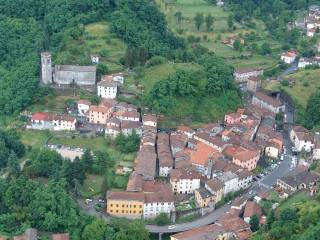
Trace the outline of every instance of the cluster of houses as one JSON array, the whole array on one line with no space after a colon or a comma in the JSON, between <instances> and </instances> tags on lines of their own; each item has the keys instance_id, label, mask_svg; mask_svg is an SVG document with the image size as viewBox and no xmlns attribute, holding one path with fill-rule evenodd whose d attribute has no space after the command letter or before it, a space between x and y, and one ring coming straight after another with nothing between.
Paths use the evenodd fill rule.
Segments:
<instances>
[{"instance_id":1,"label":"cluster of houses","mask_svg":"<svg viewBox=\"0 0 320 240\"><path fill-rule=\"evenodd\" d=\"M319 32L320 22L320 7L314 5L309 8L309 10L308 14L300 24L297 21L296 25L299 27L302 27L305 31L307 36L309 37L313 37Z\"/></svg>"},{"instance_id":2,"label":"cluster of houses","mask_svg":"<svg viewBox=\"0 0 320 240\"><path fill-rule=\"evenodd\" d=\"M257 216L260 225L264 225L266 222L266 217L263 213L262 209L259 203L262 199L265 200L265 197L261 195L262 196L250 201L242 197L239 197L234 200L232 205L230 211L221 217L214 223L209 225L178 233L170 236L170 240L201 240L212 239L235 240L233 239L244 240L249 239L252 233L249 222L253 216Z\"/></svg>"},{"instance_id":3,"label":"cluster of houses","mask_svg":"<svg viewBox=\"0 0 320 240\"><path fill-rule=\"evenodd\" d=\"M244 69L242 68L240 69L236 69L235 73L234 71L234 76L236 84L238 85L240 89L245 90L247 90L251 92L255 92L259 90L261 86L261 78L263 74L263 69L259 68Z\"/></svg>"},{"instance_id":4,"label":"cluster of houses","mask_svg":"<svg viewBox=\"0 0 320 240\"><path fill-rule=\"evenodd\" d=\"M18 236L14 236L13 239L14 240L38 240L38 232L36 229L32 228L27 228L24 234ZM67 233L55 233L57 234L52 234L49 239L56 240L69 240L69 234ZM0 235L0 240L5 240L8 238L1 236Z\"/></svg>"},{"instance_id":5,"label":"cluster of houses","mask_svg":"<svg viewBox=\"0 0 320 240\"><path fill-rule=\"evenodd\" d=\"M107 200L106 213L112 216L130 218L139 218L149 219L157 216L162 212L169 216L176 211L175 207L179 202L179 196L194 196L196 207L202 209L203 214L214 210L216 203L220 201L229 193L248 188L253 180L251 171L255 169L260 158L264 154L271 158L278 158L282 151L283 145L282 135L274 130L274 115L284 109L283 105L279 104L277 100L258 91L254 97L251 105L244 109L239 109L235 112L225 115L224 123L210 123L195 130L185 125L180 126L174 131L169 133L157 131L157 118L153 115L146 115L142 117L142 131L140 147L135 163L134 170L130 175L126 191L108 191L106 196Z\"/></svg>"}]
</instances>

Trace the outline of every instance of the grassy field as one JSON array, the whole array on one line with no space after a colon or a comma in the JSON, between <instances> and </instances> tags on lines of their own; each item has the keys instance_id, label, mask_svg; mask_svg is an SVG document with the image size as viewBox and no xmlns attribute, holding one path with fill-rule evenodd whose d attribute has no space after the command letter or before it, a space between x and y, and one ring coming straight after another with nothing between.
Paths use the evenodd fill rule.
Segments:
<instances>
[{"instance_id":1,"label":"grassy field","mask_svg":"<svg viewBox=\"0 0 320 240\"><path fill-rule=\"evenodd\" d=\"M266 41L272 43L272 47L279 47L278 44L267 37L267 33L263 22L255 20L255 28L249 28L238 23L234 23L236 29L229 30L227 25L228 17L231 13L231 12L220 7L210 4L204 0L178 0L174 1L170 0L156 0L161 9L165 14L170 28L176 33L186 38L191 35L198 37L201 39L200 43L211 51L230 60L236 67L255 67L257 66L267 68L276 64L277 60L270 57L265 57L254 55L246 59L239 59L240 55L248 53L241 53L228 46L221 43L221 41L233 36L242 36L249 32L253 32L257 33L260 39L257 43L261 44ZM214 23L211 31L207 31L205 24L203 24L199 31L196 28L194 22L194 18L197 13L202 13L206 17L209 13L215 18ZM180 23L175 15L178 11L182 13L182 20Z\"/></svg>"},{"instance_id":2,"label":"grassy field","mask_svg":"<svg viewBox=\"0 0 320 240\"><path fill-rule=\"evenodd\" d=\"M298 206L299 205L306 202L310 202L311 205L312 203L316 202L316 201L312 199L303 192L299 192L291 196L280 204L279 209L282 210L286 208Z\"/></svg>"},{"instance_id":3,"label":"grassy field","mask_svg":"<svg viewBox=\"0 0 320 240\"><path fill-rule=\"evenodd\" d=\"M116 166L120 164L129 167L133 167L133 162L136 156L136 153L128 154L124 154L120 152L114 147L113 143L108 141L102 137L90 138L77 137L73 138L63 137L56 134L56 133L45 131L26 130L21 132L21 141L27 146L32 146L33 149L42 148L50 135L51 137L49 143L52 144L58 144L70 146L75 147L86 148L90 149L94 151L97 150L108 153L110 160L114 162ZM103 177L99 175L88 175L81 189L81 192L84 198L94 195L100 192ZM128 176L117 176L116 174L115 178L116 188L125 188L128 180ZM26 155L26 159L29 155L29 151ZM111 170L115 172L115 169Z\"/></svg>"},{"instance_id":4,"label":"grassy field","mask_svg":"<svg viewBox=\"0 0 320 240\"><path fill-rule=\"evenodd\" d=\"M106 64L111 72L120 71L124 68L119 62L119 60L124 54L126 47L125 43L121 40L117 38L109 32L109 26L107 22L99 22L87 25L86 24L84 31L84 35L75 40L68 38L64 40L64 44L61 50L55 58L55 63L66 64L91 64L90 55L93 54L98 54L101 58L101 63Z\"/></svg>"},{"instance_id":5,"label":"grassy field","mask_svg":"<svg viewBox=\"0 0 320 240\"><path fill-rule=\"evenodd\" d=\"M320 80L319 82L320 69L316 69L314 70L301 70L294 74L292 74L286 77L287 80L293 81L293 82L292 86L281 86L280 82L274 81L273 81L269 83L265 86L266 89L271 90L277 90L282 89L289 94L298 105L300 105L305 108L307 105L308 100L311 95L316 91L320 89Z\"/></svg>"}]
</instances>

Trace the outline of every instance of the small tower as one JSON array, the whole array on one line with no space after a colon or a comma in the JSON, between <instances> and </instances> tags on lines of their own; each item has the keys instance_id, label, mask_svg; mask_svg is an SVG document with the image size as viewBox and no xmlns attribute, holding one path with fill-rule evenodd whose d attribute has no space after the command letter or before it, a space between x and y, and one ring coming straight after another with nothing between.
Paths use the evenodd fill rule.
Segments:
<instances>
[{"instance_id":1,"label":"small tower","mask_svg":"<svg viewBox=\"0 0 320 240\"><path fill-rule=\"evenodd\" d=\"M51 84L52 82L53 74L52 67L51 54L48 52L42 52L41 55L41 83L46 84Z\"/></svg>"}]
</instances>

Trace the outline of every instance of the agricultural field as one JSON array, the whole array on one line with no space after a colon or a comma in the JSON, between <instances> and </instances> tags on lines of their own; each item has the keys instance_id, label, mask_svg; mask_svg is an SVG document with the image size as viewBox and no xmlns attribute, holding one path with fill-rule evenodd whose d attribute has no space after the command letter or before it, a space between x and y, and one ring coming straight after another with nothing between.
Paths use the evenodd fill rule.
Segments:
<instances>
[{"instance_id":1,"label":"agricultural field","mask_svg":"<svg viewBox=\"0 0 320 240\"><path fill-rule=\"evenodd\" d=\"M273 81L267 84L265 88L269 90L279 90L280 88L289 94L297 104L305 108L307 104L309 97L318 89L320 89L320 80L319 82L320 69L316 69L312 70L301 70L296 73L289 75L284 79L290 82L290 86L285 86L281 85L278 81Z\"/></svg>"},{"instance_id":2,"label":"agricultural field","mask_svg":"<svg viewBox=\"0 0 320 240\"><path fill-rule=\"evenodd\" d=\"M221 41L225 40L229 37L238 36L243 36L247 33L254 32L259 36L259 40L256 43L260 45L265 42L272 43L272 48L278 48L279 44L268 38L263 22L255 20L254 22L255 28L250 28L234 22L235 29L228 29L228 18L231 12L221 7L209 4L206 0L157 0L158 5L165 14L166 15L169 27L177 34L186 38L189 36L199 37L201 45L207 48L211 51L230 60L236 67L255 67L257 66L267 68L274 66L278 61L276 58L268 56L251 55L247 52L240 52L235 50L231 47L223 44ZM194 22L194 18L197 13L202 13L204 17L210 14L214 17L214 23L211 31L208 32L204 23L198 32ZM181 13L182 18L179 20L176 13ZM243 58L240 59L241 55L249 55L249 57Z\"/></svg>"},{"instance_id":3,"label":"agricultural field","mask_svg":"<svg viewBox=\"0 0 320 240\"><path fill-rule=\"evenodd\" d=\"M55 62L62 64L90 64L91 62L90 55L98 54L101 58L101 63L106 64L110 72L122 71L123 67L120 63L120 59L124 54L126 47L125 43L121 40L112 35L109 31L109 26L107 22L98 22L84 26L84 34L77 39L65 39L64 44L62 48L55 57Z\"/></svg>"}]
</instances>

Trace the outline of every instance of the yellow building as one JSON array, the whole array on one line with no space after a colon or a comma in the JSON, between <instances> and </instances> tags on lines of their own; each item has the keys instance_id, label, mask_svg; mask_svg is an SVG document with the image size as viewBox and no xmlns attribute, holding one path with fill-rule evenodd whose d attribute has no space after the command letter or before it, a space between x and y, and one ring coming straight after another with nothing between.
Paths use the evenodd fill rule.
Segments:
<instances>
[{"instance_id":1,"label":"yellow building","mask_svg":"<svg viewBox=\"0 0 320 240\"><path fill-rule=\"evenodd\" d=\"M140 192L126 192L128 191L112 192L111 191L107 193L107 213L112 216L119 217L123 217L133 219L138 219L142 218L143 213L144 197L144 193Z\"/></svg>"}]
</instances>

